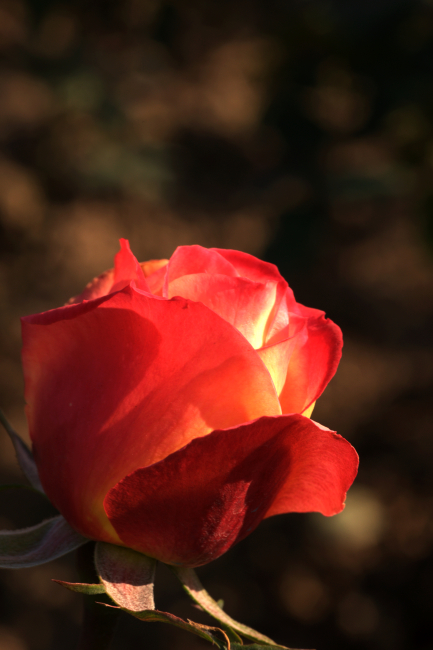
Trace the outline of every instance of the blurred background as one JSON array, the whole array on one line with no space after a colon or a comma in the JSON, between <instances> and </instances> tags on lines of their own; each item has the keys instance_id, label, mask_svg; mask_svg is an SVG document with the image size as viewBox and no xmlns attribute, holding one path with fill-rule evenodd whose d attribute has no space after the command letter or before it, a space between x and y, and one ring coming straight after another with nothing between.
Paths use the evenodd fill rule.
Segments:
<instances>
[{"instance_id":1,"label":"blurred background","mask_svg":"<svg viewBox=\"0 0 433 650\"><path fill-rule=\"evenodd\" d=\"M271 518L223 557L198 572L213 597L224 599L226 612L286 645L323 650L431 650L433 646L433 434L433 0L397 0L103 0L0 0L0 325L1 329L0 404L19 432L26 438L20 358L19 316L58 307L111 264L120 237L126 237L139 260L169 257L177 245L196 244L240 249L277 264L301 303L322 309L344 329L345 347L340 369L315 409L315 419L342 434L356 446L361 458L360 472L342 514L330 520L319 515L290 515ZM77 580L72 555L36 569L0 572L0 650L75 650L80 623L81 597L51 583L51 578ZM141 648L191 650L207 647L198 639L159 624L146 624L124 616L112 649ZM32 525L53 513L37 496L10 492L0 495L0 528ZM190 604L164 567L157 578L157 607L208 623ZM0 477L2 484L22 481L6 434L0 431Z\"/></svg>"}]
</instances>

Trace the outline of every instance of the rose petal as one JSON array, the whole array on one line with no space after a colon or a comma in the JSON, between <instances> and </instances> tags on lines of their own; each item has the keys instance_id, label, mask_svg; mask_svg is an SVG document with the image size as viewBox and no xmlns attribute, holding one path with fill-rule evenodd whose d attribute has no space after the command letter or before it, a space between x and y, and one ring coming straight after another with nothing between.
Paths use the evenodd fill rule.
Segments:
<instances>
[{"instance_id":1,"label":"rose petal","mask_svg":"<svg viewBox=\"0 0 433 650\"><path fill-rule=\"evenodd\" d=\"M275 328L274 333L271 338L271 342L267 341L266 345L256 351L269 370L278 394L280 397L287 379L287 372L292 355L296 349L302 347L307 339L307 335L306 320L297 314L289 314L287 307L280 306L279 313L286 311L285 315L280 319L279 324L283 325L287 320L287 325L279 331ZM287 296L282 302L286 305L288 301ZM286 293L288 293L290 298L291 291L289 288Z\"/></svg>"},{"instance_id":2,"label":"rose petal","mask_svg":"<svg viewBox=\"0 0 433 650\"><path fill-rule=\"evenodd\" d=\"M299 306L299 311L310 314L305 320L307 337L304 343L296 347L291 357L287 372L286 382L279 396L283 413L302 413L312 405L322 393L336 372L341 356L343 342L340 328L330 320L325 317L324 313ZM291 316L291 320L295 321L296 315Z\"/></svg>"},{"instance_id":3,"label":"rose petal","mask_svg":"<svg viewBox=\"0 0 433 650\"><path fill-rule=\"evenodd\" d=\"M210 275L203 273L191 275L186 275L170 282L168 297L179 296L204 304L241 332L255 349L262 347L267 326L275 301L277 285L273 282L264 284L253 282L244 278L227 276L218 274Z\"/></svg>"},{"instance_id":4,"label":"rose petal","mask_svg":"<svg viewBox=\"0 0 433 650\"><path fill-rule=\"evenodd\" d=\"M151 260L144 262L140 263L140 267L142 268L144 275L147 278L151 276L162 269L166 267L170 260L164 259L158 260Z\"/></svg>"},{"instance_id":5,"label":"rose petal","mask_svg":"<svg viewBox=\"0 0 433 650\"><path fill-rule=\"evenodd\" d=\"M272 281L276 282L283 281L287 285L286 281L282 277L275 265L261 260L251 255L244 252L234 250L213 248L211 250L216 252L231 264L236 270L238 275L257 282L267 282Z\"/></svg>"},{"instance_id":6,"label":"rose petal","mask_svg":"<svg viewBox=\"0 0 433 650\"><path fill-rule=\"evenodd\" d=\"M272 379L278 395L282 392L287 376L287 369L292 355L298 343L299 336L293 336L275 344L258 349L257 353L260 357L270 373Z\"/></svg>"},{"instance_id":7,"label":"rose petal","mask_svg":"<svg viewBox=\"0 0 433 650\"><path fill-rule=\"evenodd\" d=\"M306 429L303 437L299 437L293 441L292 448L291 470L288 474L284 484L265 517L292 512L319 512L328 517L339 513L344 507L345 497L357 474L359 461L358 454L348 441L341 436L316 422L303 418L315 425L316 429Z\"/></svg>"},{"instance_id":8,"label":"rose petal","mask_svg":"<svg viewBox=\"0 0 433 650\"><path fill-rule=\"evenodd\" d=\"M108 493L104 503L108 517L125 545L170 564L198 566L218 557L252 531L264 517L287 510L287 503L292 511L318 511L329 515L342 509L346 492L356 474L357 456L348 443L331 432L322 430L309 420L299 415L267 417L224 431L217 431L198 439L156 464L136 471L121 481Z\"/></svg>"},{"instance_id":9,"label":"rose petal","mask_svg":"<svg viewBox=\"0 0 433 650\"><path fill-rule=\"evenodd\" d=\"M143 270L135 257L131 251L128 240L124 239L120 239L121 250L115 255L115 265L112 292L117 291L127 286L130 282L134 280L137 287L145 291L150 291L144 276Z\"/></svg>"},{"instance_id":10,"label":"rose petal","mask_svg":"<svg viewBox=\"0 0 433 650\"><path fill-rule=\"evenodd\" d=\"M270 345L279 341L287 337L286 330L290 325L293 330L294 320L291 323L290 313L296 313L298 317L296 310L296 302L292 291L286 284L278 283L277 293L274 310L270 320L266 335L266 345ZM291 337L294 331L290 331ZM296 325L295 329L299 329Z\"/></svg>"},{"instance_id":11,"label":"rose petal","mask_svg":"<svg viewBox=\"0 0 433 650\"><path fill-rule=\"evenodd\" d=\"M121 250L115 255L115 268L107 271L102 274L89 283L81 294L70 299L67 304L77 304L87 300L91 300L96 299L113 292L121 289L135 279L138 288L148 291L150 291L143 274L143 271L135 257L131 251L128 240L119 239Z\"/></svg>"},{"instance_id":12,"label":"rose petal","mask_svg":"<svg viewBox=\"0 0 433 650\"><path fill-rule=\"evenodd\" d=\"M170 260L163 259L161 260L153 260L141 263L140 265L146 278L147 283L150 290L154 295L162 296L162 292L166 273L166 268Z\"/></svg>"},{"instance_id":13,"label":"rose petal","mask_svg":"<svg viewBox=\"0 0 433 650\"><path fill-rule=\"evenodd\" d=\"M169 293L169 284L173 281L185 275L204 273L211 275L217 274L234 277L239 276L235 269L224 257L214 250L204 248L198 245L190 246L178 247L172 256L168 265L164 289L164 297L167 297Z\"/></svg>"},{"instance_id":14,"label":"rose petal","mask_svg":"<svg viewBox=\"0 0 433 650\"><path fill-rule=\"evenodd\" d=\"M240 276L257 282L266 283L271 282L276 284L276 292L274 304L272 311L269 316L264 339L267 345L275 343L287 337L281 335L289 324L289 313L296 304L293 294L286 281L280 274L276 266L258 259L251 255L239 251L219 249L211 249L216 251L231 263L237 271Z\"/></svg>"},{"instance_id":15,"label":"rose petal","mask_svg":"<svg viewBox=\"0 0 433 650\"><path fill-rule=\"evenodd\" d=\"M313 402L306 410L302 412L302 415L305 417L311 418L312 413L314 409L316 402Z\"/></svg>"},{"instance_id":16,"label":"rose petal","mask_svg":"<svg viewBox=\"0 0 433 650\"><path fill-rule=\"evenodd\" d=\"M82 293L69 299L68 304L78 304L86 300L86 301L96 299L109 294L113 285L114 269L110 269L88 283Z\"/></svg>"},{"instance_id":17,"label":"rose petal","mask_svg":"<svg viewBox=\"0 0 433 650\"><path fill-rule=\"evenodd\" d=\"M182 299L162 300L128 286L120 292L92 301L55 310L23 319L23 352L28 420L41 482L48 496L74 527L91 538L118 543L118 539L107 520L101 504L106 492L130 471L157 461L188 443L193 438L204 435L217 428L227 428L256 418L263 414L274 415L282 412L269 374L259 357L242 335L205 306Z\"/></svg>"}]
</instances>

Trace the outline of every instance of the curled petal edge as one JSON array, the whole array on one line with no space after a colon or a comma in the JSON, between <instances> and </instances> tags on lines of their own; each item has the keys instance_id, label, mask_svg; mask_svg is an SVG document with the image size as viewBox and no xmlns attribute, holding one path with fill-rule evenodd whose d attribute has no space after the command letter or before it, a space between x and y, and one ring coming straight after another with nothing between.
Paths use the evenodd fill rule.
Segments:
<instances>
[{"instance_id":1,"label":"curled petal edge","mask_svg":"<svg viewBox=\"0 0 433 650\"><path fill-rule=\"evenodd\" d=\"M215 431L192 442L155 464L136 470L122 480L106 494L104 508L111 523L125 545L169 564L177 566L196 567L212 561L250 533L264 518L285 512L320 512L325 515L335 514L343 509L345 496L356 474L358 458L351 445L340 436L319 426L302 415L263 417L239 426Z\"/></svg>"}]
</instances>

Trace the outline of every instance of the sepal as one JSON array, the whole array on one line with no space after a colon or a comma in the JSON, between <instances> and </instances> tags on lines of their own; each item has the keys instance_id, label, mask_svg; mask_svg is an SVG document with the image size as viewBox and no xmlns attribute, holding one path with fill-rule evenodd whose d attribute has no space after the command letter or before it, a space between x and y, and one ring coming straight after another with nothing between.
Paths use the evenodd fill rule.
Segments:
<instances>
[{"instance_id":1,"label":"sepal","mask_svg":"<svg viewBox=\"0 0 433 650\"><path fill-rule=\"evenodd\" d=\"M190 620L186 621L170 613L154 610L150 611L134 612L132 611L128 612L140 620L151 622L164 622L194 634L211 643L220 650L295 650L286 647L277 645L273 643L269 644L264 643L260 644L245 645L239 640L234 641L232 635L225 629L208 626L196 623Z\"/></svg>"},{"instance_id":2,"label":"sepal","mask_svg":"<svg viewBox=\"0 0 433 650\"><path fill-rule=\"evenodd\" d=\"M130 611L128 612L140 620L151 622L160 622L167 623L174 626L194 634L211 643L219 648L219 650L229 650L233 647L227 634L221 629L196 623L190 620L186 621L170 613L154 610L152 611L147 610L138 612ZM223 639L218 638L217 634L221 635ZM244 646L237 646L240 648Z\"/></svg>"},{"instance_id":3,"label":"sepal","mask_svg":"<svg viewBox=\"0 0 433 650\"><path fill-rule=\"evenodd\" d=\"M220 623L222 629L227 636L230 642L235 643L242 647L243 643L243 642L241 638L234 629L224 624Z\"/></svg>"},{"instance_id":4,"label":"sepal","mask_svg":"<svg viewBox=\"0 0 433 650\"><path fill-rule=\"evenodd\" d=\"M134 612L145 610L155 610L153 593L156 560L130 549L102 542L98 542L95 547L95 563L97 572L105 591L117 605L129 611Z\"/></svg>"},{"instance_id":5,"label":"sepal","mask_svg":"<svg viewBox=\"0 0 433 650\"><path fill-rule=\"evenodd\" d=\"M75 583L58 580L53 578L52 581L66 588L71 591L88 595L92 595L101 594L105 593L105 587L101 584Z\"/></svg>"},{"instance_id":6,"label":"sepal","mask_svg":"<svg viewBox=\"0 0 433 650\"><path fill-rule=\"evenodd\" d=\"M0 531L0 568L25 568L45 563L55 559L81 546L89 541L70 527L63 516L59 515L31 527L13 531Z\"/></svg>"},{"instance_id":7,"label":"sepal","mask_svg":"<svg viewBox=\"0 0 433 650\"><path fill-rule=\"evenodd\" d=\"M25 443L14 430L1 410L0 411L0 421L8 434L14 447L19 466L30 483L35 489L43 493L44 491L41 484L37 468L31 451Z\"/></svg>"},{"instance_id":8,"label":"sepal","mask_svg":"<svg viewBox=\"0 0 433 650\"><path fill-rule=\"evenodd\" d=\"M220 627L210 626L182 619L170 613L156 610L154 604L153 591L156 560L131 549L103 542L96 542L94 556L95 565L101 584L81 583L71 583L58 580L53 581L68 589L92 596L105 593L114 601L114 605L101 602L99 604L117 611L121 610L144 622L160 622L169 624L194 634L209 642L220 650L291 650L277 644L263 635L248 627L236 622L223 611L217 602L212 599L202 586L193 570L175 567L170 567L180 580L187 592L199 607L218 620ZM261 642L244 646L238 632L246 637Z\"/></svg>"},{"instance_id":9,"label":"sepal","mask_svg":"<svg viewBox=\"0 0 433 650\"><path fill-rule=\"evenodd\" d=\"M262 642L265 647L269 647L278 648L277 644L269 638L253 629L238 622L233 619L223 611L215 600L209 595L200 582L198 577L194 570L189 568L170 566L171 569L181 582L184 589L196 604L226 628L233 630L250 640Z\"/></svg>"}]
</instances>

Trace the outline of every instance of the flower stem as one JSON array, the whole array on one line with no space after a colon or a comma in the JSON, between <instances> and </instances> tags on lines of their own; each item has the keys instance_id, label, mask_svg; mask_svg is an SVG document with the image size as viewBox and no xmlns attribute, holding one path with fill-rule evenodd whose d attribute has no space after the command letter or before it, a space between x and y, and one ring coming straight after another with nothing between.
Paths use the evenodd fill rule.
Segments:
<instances>
[{"instance_id":1,"label":"flower stem","mask_svg":"<svg viewBox=\"0 0 433 650\"><path fill-rule=\"evenodd\" d=\"M104 594L94 596L84 596L83 607L83 622L77 650L109 650L121 610L113 607L106 607L101 603L112 604L112 601ZM88 583L98 583L99 579L96 573L94 563L94 543L90 543L78 548L76 556L77 570L82 581Z\"/></svg>"}]
</instances>

